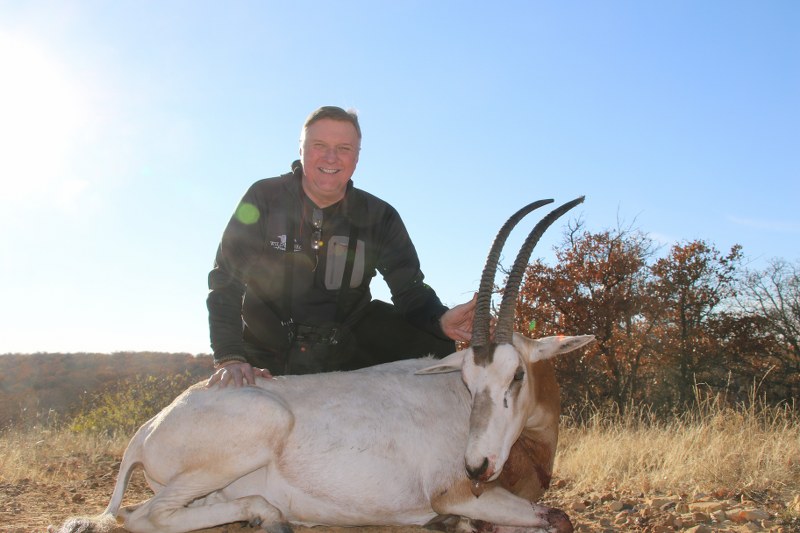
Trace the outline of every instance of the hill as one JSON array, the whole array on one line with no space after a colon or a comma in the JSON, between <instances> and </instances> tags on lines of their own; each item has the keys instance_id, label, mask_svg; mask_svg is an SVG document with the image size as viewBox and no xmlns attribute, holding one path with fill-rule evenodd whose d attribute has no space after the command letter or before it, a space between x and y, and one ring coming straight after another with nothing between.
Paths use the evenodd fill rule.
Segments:
<instances>
[{"instance_id":1,"label":"hill","mask_svg":"<svg viewBox=\"0 0 800 533\"><path fill-rule=\"evenodd\" d=\"M119 352L111 354L87 353L49 353L0 355L0 428L23 419L27 421L70 414L81 405L82 398L96 393L121 381L138 376L158 376L187 373L198 381L206 378L212 373L213 361L210 355L193 355L185 353Z\"/></svg>"}]
</instances>

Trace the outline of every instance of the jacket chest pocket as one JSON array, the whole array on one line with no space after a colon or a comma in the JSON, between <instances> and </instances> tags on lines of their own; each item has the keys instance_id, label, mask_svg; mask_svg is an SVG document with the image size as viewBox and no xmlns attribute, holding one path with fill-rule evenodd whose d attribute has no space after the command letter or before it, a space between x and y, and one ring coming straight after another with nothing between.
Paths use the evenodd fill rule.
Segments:
<instances>
[{"instance_id":1,"label":"jacket chest pocket","mask_svg":"<svg viewBox=\"0 0 800 533\"><path fill-rule=\"evenodd\" d=\"M342 278L346 267L349 238L346 236L333 236L329 240L326 246L327 250L325 280L326 289L331 290L336 290L340 288L342 284ZM365 265L365 242L359 239L357 242L352 273L350 280L350 288L358 287L363 281Z\"/></svg>"}]
</instances>

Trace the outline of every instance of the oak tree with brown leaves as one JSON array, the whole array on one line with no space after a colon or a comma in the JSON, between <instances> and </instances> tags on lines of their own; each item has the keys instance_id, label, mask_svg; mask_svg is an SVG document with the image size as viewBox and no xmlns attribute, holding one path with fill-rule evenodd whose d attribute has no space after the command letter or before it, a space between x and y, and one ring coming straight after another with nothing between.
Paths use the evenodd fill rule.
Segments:
<instances>
[{"instance_id":1,"label":"oak tree with brown leaves","mask_svg":"<svg viewBox=\"0 0 800 533\"><path fill-rule=\"evenodd\" d=\"M611 401L621 409L639 395L643 359L652 348L649 338L651 326L642 318L650 304L643 286L647 281L647 262L654 250L652 241L641 232L625 228L594 233L587 232L578 221L570 224L561 245L556 250L556 265L551 267L538 260L529 265L519 299L516 317L518 331L528 331L531 336L567 334L595 334L596 342L580 354L556 362L563 389L584 392L584 398L565 393L565 404L584 403L586 399L601 404Z\"/></svg>"},{"instance_id":2,"label":"oak tree with brown leaves","mask_svg":"<svg viewBox=\"0 0 800 533\"><path fill-rule=\"evenodd\" d=\"M663 367L664 383L671 392L672 400L680 405L685 405L694 399L694 384L711 380L727 369L725 352L719 349L720 340L712 327L716 315L735 295L736 274L741 265L741 247L735 244L727 255L723 255L713 246L700 239L685 243L673 245L667 257L658 260L652 267L652 279L649 289L658 303L659 311L657 319L661 326L657 352L659 361Z\"/></svg>"}]
</instances>

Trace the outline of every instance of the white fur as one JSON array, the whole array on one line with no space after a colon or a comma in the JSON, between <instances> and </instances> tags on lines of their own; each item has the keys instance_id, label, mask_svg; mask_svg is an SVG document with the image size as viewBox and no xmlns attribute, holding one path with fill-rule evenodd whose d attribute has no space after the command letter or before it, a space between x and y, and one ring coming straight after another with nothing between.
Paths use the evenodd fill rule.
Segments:
<instances>
[{"instance_id":1,"label":"white fur","mask_svg":"<svg viewBox=\"0 0 800 533\"><path fill-rule=\"evenodd\" d=\"M535 505L489 482L480 498L471 495L464 464L488 457L492 468L483 481L490 482L499 475L512 444L526 427L556 425L559 413L541 412L534 401L535 378L529 370L533 362L575 349L593 340L591 336L530 339L514 335L514 347L501 345L493 363L487 367L475 366L472 350L460 351L443 360L423 359L407 360L351 372L259 379L257 386L204 388L203 383L190 388L137 431L125 452L111 501L101 517L122 516L125 528L134 533L191 531L237 521L257 521L272 528L286 522L307 525L422 525L439 515L456 515L508 526L525 526L531 531L558 531L548 520L549 508ZM140 463L156 495L141 505L119 510L130 471ZM480 408L490 423L482 425L470 420L475 397L489 398L489 405ZM526 369L519 396L510 395L513 377L519 366Z\"/></svg>"}]
</instances>

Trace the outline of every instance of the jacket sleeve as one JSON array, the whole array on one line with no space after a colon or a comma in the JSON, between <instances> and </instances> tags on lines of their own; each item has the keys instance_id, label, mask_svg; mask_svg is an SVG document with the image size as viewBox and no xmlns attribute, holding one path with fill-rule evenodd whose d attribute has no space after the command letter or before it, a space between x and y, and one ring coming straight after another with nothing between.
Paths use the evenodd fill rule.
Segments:
<instances>
[{"instance_id":1,"label":"jacket sleeve","mask_svg":"<svg viewBox=\"0 0 800 533\"><path fill-rule=\"evenodd\" d=\"M224 231L217 252L213 268L208 277L208 287L207 306L209 314L209 326L211 347L216 362L244 357L242 310L243 297L247 286L248 273L260 254L264 242L261 223L266 216L264 203L259 201L252 186L242 199Z\"/></svg>"},{"instance_id":2,"label":"jacket sleeve","mask_svg":"<svg viewBox=\"0 0 800 533\"><path fill-rule=\"evenodd\" d=\"M448 309L441 301L433 289L424 282L424 275L421 270L418 255L405 226L396 210L389 206L381 223L384 230L377 267L390 289L393 302L411 324L421 329L444 339L449 339L442 331L439 320Z\"/></svg>"}]
</instances>

